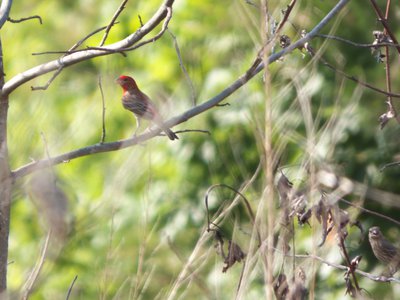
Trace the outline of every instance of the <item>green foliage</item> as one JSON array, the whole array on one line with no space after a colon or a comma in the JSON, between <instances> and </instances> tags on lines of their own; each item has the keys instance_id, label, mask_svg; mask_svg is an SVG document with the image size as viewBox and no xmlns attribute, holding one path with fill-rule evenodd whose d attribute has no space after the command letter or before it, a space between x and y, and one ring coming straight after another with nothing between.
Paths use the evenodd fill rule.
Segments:
<instances>
[{"instance_id":1,"label":"green foliage","mask_svg":"<svg viewBox=\"0 0 400 300\"><path fill-rule=\"evenodd\" d=\"M62 248L52 240L44 267L34 287L31 299L64 299L74 277L78 276L70 299L163 299L167 297L202 235L206 226L205 191L213 184L224 183L238 190L255 176L244 193L254 211L265 201L265 135L271 134L274 150L281 157L280 165L296 186L308 185L308 178L304 166L332 167L341 175L395 193L400 193L398 167L379 173L381 165L393 160L399 150L398 126L393 120L381 131L377 119L386 109L384 96L359 87L315 61L304 51L296 51L270 66L271 86L266 87L262 75L257 76L223 102L231 105L216 107L173 129L206 129L210 134L193 132L179 134L180 140L172 143L161 137L124 150L88 156L64 163L54 168L63 189L68 195L72 229ZM105 97L107 142L127 138L134 133L135 119L120 104L121 92L113 80L121 74L134 75L140 87L158 104L165 116L175 116L192 106L191 89L182 71L171 35L166 31L162 38L124 56L117 54L101 57L64 69L46 91L31 91L30 86L42 86L50 79L51 73L27 83L11 94L8 129L11 166L15 169L31 161L53 156L100 142L103 102L98 84L100 77ZM169 29L177 38L183 62L192 81L200 103L214 96L236 79L250 66L262 44L260 9L243 1L188 1L176 1ZM43 18L43 26L34 20L16 24L7 23L2 34L6 79L39 64L60 57L54 54L32 55L32 53L67 49L94 30L108 23L120 3L112 1L32 1L14 3L11 18L37 14ZM26 190L28 178L17 181L12 204L8 284L12 294L23 293L22 288L40 254L47 235L41 212L36 210ZM215 251L210 239L200 246L188 280L177 292L183 299L233 299L244 263L237 263L222 274L223 260ZM331 64L376 86L385 87L384 65L376 63L368 48L359 48L316 37L312 43ZM324 33L334 34L362 43L373 42L371 31L377 28L371 7L352 1L332 33L327 26ZM140 27L139 14L144 23L151 17L162 1L130 1L111 31L107 44L124 38ZM343 272L305 259L297 264L316 274L315 299L344 299ZM320 225L314 220L311 227L296 225L296 252L316 253L330 261L345 264L332 236L321 249L315 246L320 240ZM234 237L247 254L251 238L251 222L243 205L238 205L225 219L221 226L227 239ZM333 7L331 1L300 1L290 19L294 26L310 30ZM361 268L376 273L381 270L365 241L358 245L359 234L354 231L350 233L351 255L363 254ZM265 298L263 267L260 263L246 279L249 285L247 299ZM360 277L360 285L374 297L391 300L398 288L395 284L389 286ZM377 224L395 240L399 231L375 216L363 214L358 217L366 228ZM212 214L231 203L234 193L218 190L213 193L210 209ZM399 210L366 200L365 207L396 217ZM285 4L279 1L268 1L272 18L280 21ZM271 97L272 132L265 132L266 97ZM103 35L99 32L81 46L97 46ZM283 32L295 40L299 37L293 26L287 23ZM279 213L276 199L266 199L273 202L277 221ZM290 269L291 262L289 258L283 265L285 270ZM398 86L398 76L393 76L393 87ZM278 274L281 264L273 270Z\"/></svg>"}]
</instances>

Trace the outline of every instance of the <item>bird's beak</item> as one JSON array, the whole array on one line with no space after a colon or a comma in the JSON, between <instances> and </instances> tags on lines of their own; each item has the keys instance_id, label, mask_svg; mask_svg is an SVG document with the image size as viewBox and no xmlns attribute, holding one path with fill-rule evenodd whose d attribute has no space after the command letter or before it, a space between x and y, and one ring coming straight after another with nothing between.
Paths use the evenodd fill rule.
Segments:
<instances>
[{"instance_id":1,"label":"bird's beak","mask_svg":"<svg viewBox=\"0 0 400 300\"><path fill-rule=\"evenodd\" d=\"M120 80L121 79L117 78L115 79L115 83L120 84Z\"/></svg>"}]
</instances>

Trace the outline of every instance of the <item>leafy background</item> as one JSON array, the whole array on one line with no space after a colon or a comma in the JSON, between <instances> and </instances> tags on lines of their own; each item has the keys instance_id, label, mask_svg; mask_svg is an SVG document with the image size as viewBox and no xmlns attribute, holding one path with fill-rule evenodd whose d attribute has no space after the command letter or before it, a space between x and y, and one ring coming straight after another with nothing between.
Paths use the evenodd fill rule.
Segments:
<instances>
[{"instance_id":1,"label":"leafy background","mask_svg":"<svg viewBox=\"0 0 400 300\"><path fill-rule=\"evenodd\" d=\"M203 199L207 188L214 183L225 183L238 189L254 175L263 157L265 94L263 79L261 73L228 99L229 106L217 107L181 125L177 129L200 129L210 131L210 135L198 133L182 133L178 142L170 142L164 138L156 138L142 145L119 151L80 158L55 167L59 184L69 197L69 217L73 227L62 249L53 243L30 299L64 299L74 276L79 276L72 291L74 299L165 298L205 228L206 212ZM384 97L356 85L313 60L305 52L297 51L270 66L273 121L273 144L280 152L285 174L299 187L308 184L304 166L311 159L318 168L330 168L340 175L395 194L400 193L398 181L400 170L396 167L380 172L380 167L399 156L398 124L391 122L381 131L377 119L386 109ZM121 92L113 80L121 74L134 76L142 89L154 99L166 116L173 116L192 106L192 91L180 67L172 38L167 31L159 41L133 51L126 57L117 54L99 58L65 69L46 91L31 91L30 86L44 85L51 75L29 82L13 93L10 100L9 141L11 164L14 169L31 161L46 157L46 146L51 156L99 142L101 136L102 104L98 82L100 77L105 96L107 141L130 137L135 127L134 117L122 109L120 102ZM203 1L183 0L175 2L173 18L168 28L176 37L199 103L215 95L237 78L249 67L261 45L262 37L260 9L243 1ZM43 26L34 20L16 24L7 23L2 34L7 79L31 67L57 57L51 54L35 55L31 53L67 49L90 32L108 23L118 6L118 1L35 1L14 3L10 16L15 19L37 14L43 18ZM9 260L9 288L15 296L20 292L43 247L46 231L41 213L36 208L27 190L27 178L17 182L13 197ZM196 270L196 275L177 292L181 298L230 299L234 297L242 266L238 264L222 274L223 260L216 254L211 236L198 255L203 261ZM377 63L370 50L316 37L312 43L331 64L376 86L385 87L384 65ZM352 0L343 12L323 31L362 43L373 42L372 30L381 29L370 6ZM162 1L130 1L109 36L108 43L121 39L140 27L139 15L146 22ZM309 30L333 7L330 1L300 1L283 32L294 40L300 36L294 27ZM316 263L317 275L315 290L316 299L346 299L342 271ZM349 253L364 255L360 268L378 274L383 268L373 257L366 238L359 244L360 232L350 228ZM245 252L251 225L239 206L224 222L224 228L232 233ZM400 289L398 284L377 283L359 276L361 285L372 298L393 299ZM320 237L317 222L313 228L296 226L296 250L300 253L310 252ZM398 241L399 229L387 221L353 209L351 215L358 218L365 228L379 224L390 240ZM359 195L349 195L347 199L396 219L398 209ZM265 179L262 169L245 193L254 210L262 199ZM263 274L260 266L249 279L248 300L264 296ZM313 249L329 261L344 263L332 234L321 249ZM209 207L215 211L224 200L232 199L232 192L216 191ZM279 22L286 4L269 0L271 16ZM398 34L399 8L394 3L389 20L394 32ZM399 83L397 55L392 55L392 83L395 90ZM97 46L103 35L97 34L83 46ZM305 259L296 262L308 272L312 263Z\"/></svg>"}]
</instances>

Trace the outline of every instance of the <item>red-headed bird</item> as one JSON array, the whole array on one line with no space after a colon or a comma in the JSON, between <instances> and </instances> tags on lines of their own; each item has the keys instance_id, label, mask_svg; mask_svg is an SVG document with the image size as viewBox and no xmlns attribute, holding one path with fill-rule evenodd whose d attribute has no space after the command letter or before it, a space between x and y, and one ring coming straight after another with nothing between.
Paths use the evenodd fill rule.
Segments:
<instances>
[{"instance_id":1,"label":"red-headed bird","mask_svg":"<svg viewBox=\"0 0 400 300\"><path fill-rule=\"evenodd\" d=\"M167 127L164 126L163 120L155 105L146 94L143 93L138 87L134 79L128 76L122 75L115 81L123 88L122 104L124 108L134 113L137 121L137 127L135 133L135 135L140 126L140 122L142 118L152 121L164 131L170 140L178 139L177 135Z\"/></svg>"}]
</instances>

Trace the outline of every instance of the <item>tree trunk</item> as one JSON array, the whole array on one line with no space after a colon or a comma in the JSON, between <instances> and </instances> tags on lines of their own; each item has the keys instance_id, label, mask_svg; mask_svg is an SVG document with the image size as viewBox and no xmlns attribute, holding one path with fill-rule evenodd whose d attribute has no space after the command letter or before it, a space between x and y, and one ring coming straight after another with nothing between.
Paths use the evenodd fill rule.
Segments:
<instances>
[{"instance_id":1,"label":"tree trunk","mask_svg":"<svg viewBox=\"0 0 400 300\"><path fill-rule=\"evenodd\" d=\"M0 297L2 300L6 293L7 283L8 246L10 215L11 189L12 181L8 157L7 134L7 125L8 103L8 95L1 95L0 98ZM5 80L4 80L3 55L1 41L0 39L0 87L3 88Z\"/></svg>"}]
</instances>

